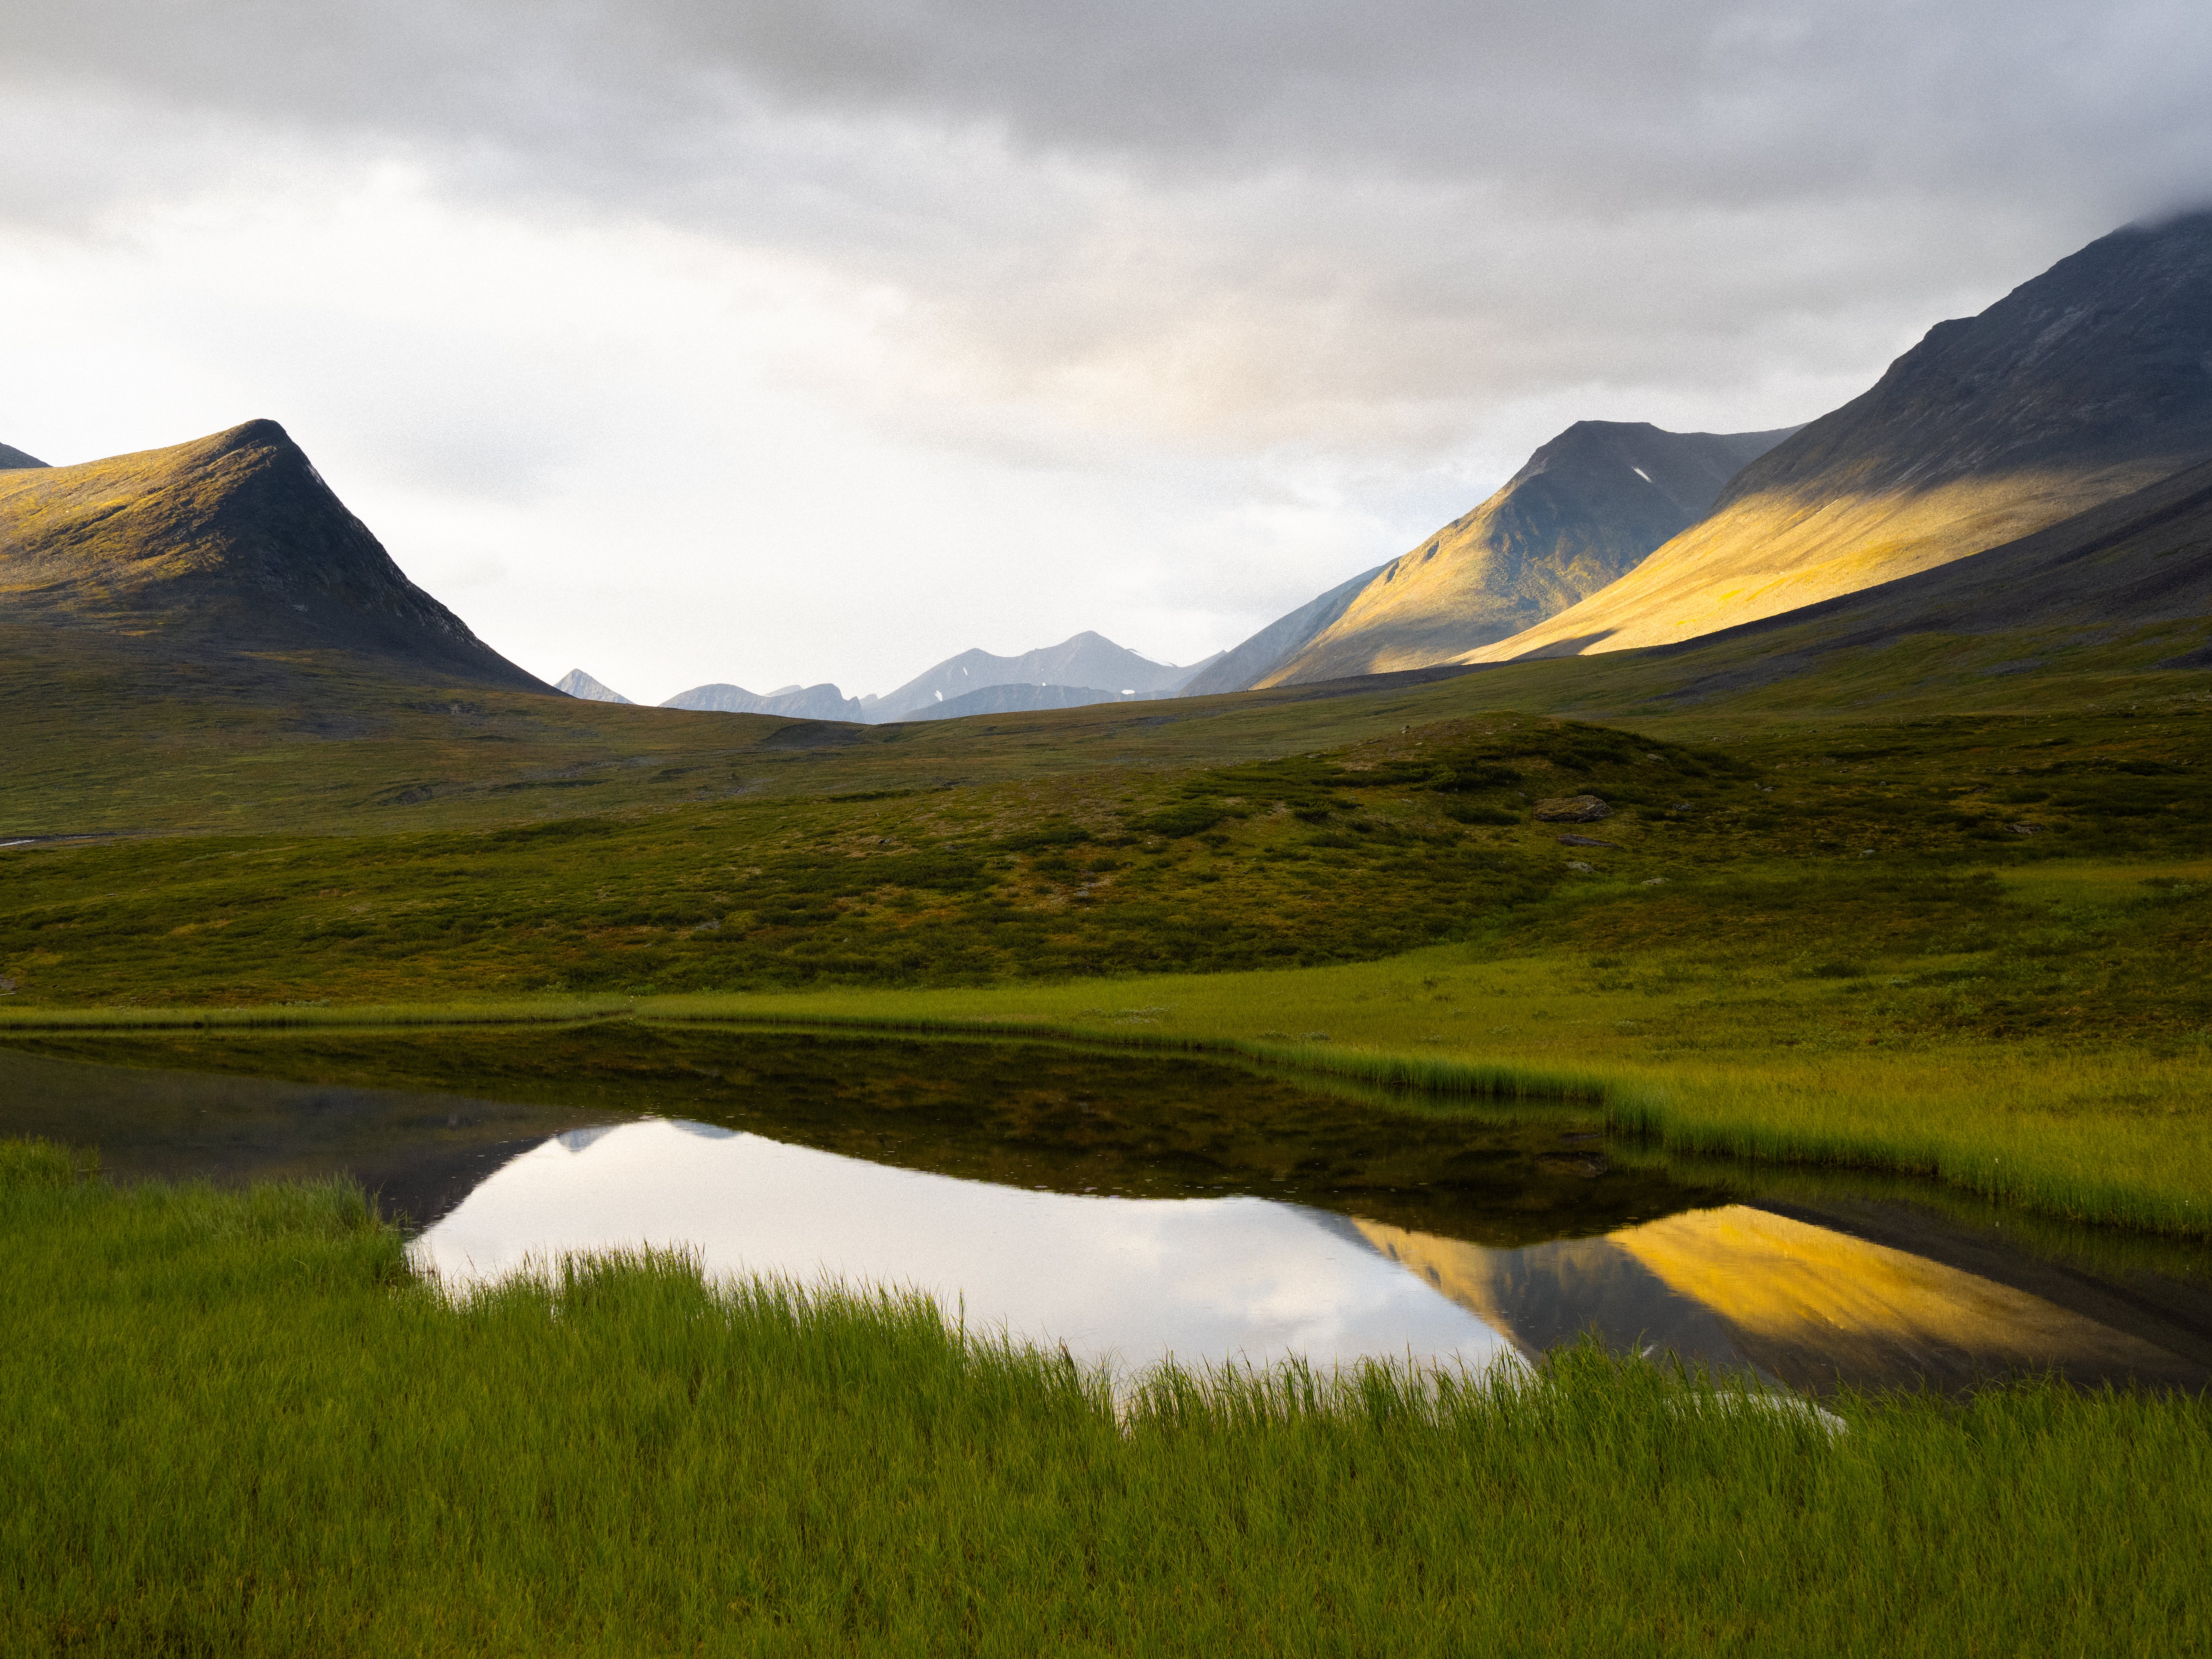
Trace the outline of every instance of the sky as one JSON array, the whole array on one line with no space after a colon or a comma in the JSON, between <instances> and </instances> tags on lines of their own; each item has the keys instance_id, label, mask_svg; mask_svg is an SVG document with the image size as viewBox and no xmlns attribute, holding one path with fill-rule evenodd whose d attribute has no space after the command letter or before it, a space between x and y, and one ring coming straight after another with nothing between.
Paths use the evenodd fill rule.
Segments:
<instances>
[{"instance_id":1,"label":"sky","mask_svg":"<svg viewBox=\"0 0 2212 1659\"><path fill-rule=\"evenodd\" d=\"M0 56L0 302L11 325L0 438L57 465L184 441L258 416L281 421L406 571L508 657L548 679L579 665L640 702L710 682L882 692L967 647L1013 654L1091 628L1160 661L1195 662L1468 511L1574 419L1646 420L1678 430L1752 430L1803 422L1857 394L1937 319L1972 313L2099 234L2212 200L2212 11L2197 0L1620 3L1620 0L1121 0L1109 7L960 0L9 0Z\"/></svg>"}]
</instances>

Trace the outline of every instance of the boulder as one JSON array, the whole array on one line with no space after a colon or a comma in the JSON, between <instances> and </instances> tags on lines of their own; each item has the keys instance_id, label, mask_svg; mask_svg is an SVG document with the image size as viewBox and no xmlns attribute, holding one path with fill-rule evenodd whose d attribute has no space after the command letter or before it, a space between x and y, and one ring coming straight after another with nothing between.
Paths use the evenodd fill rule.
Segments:
<instances>
[{"instance_id":1,"label":"boulder","mask_svg":"<svg viewBox=\"0 0 2212 1659\"><path fill-rule=\"evenodd\" d=\"M1594 795L1583 794L1571 797L1547 799L1535 802L1532 815L1540 821L1583 823L1601 820L1611 815L1611 809L1603 799Z\"/></svg>"}]
</instances>

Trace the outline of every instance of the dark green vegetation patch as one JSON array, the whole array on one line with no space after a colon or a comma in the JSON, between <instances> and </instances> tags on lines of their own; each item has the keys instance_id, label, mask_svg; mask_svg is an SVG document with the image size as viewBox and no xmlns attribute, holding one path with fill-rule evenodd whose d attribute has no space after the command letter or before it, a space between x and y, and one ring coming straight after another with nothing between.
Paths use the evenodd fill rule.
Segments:
<instances>
[{"instance_id":1,"label":"dark green vegetation patch","mask_svg":"<svg viewBox=\"0 0 2212 1659\"><path fill-rule=\"evenodd\" d=\"M1626 730L1505 714L1457 720L1331 752L1136 775L1114 773L842 799L738 800L459 831L270 837L211 836L11 848L0 857L0 969L15 1007L47 1001L264 1003L518 993L977 983L1159 970L1208 971L1370 959L1444 939L1587 940L1601 951L1713 944L1744 960L1811 961L1832 975L1895 948L2005 951L2019 997L1971 998L1974 1029L2013 1029L2031 996L2063 988L2034 1024L2118 1018L2185 1030L2203 981L2143 952L2197 950L2203 910L2183 895L2142 939L2058 925L1948 871L2025 865L2055 855L2191 857L2205 850L2209 724L2186 703L2149 714L1924 720L1867 731L1759 732L1725 749L1680 744ZM1534 800L1595 793L1612 811L1594 824L1534 823Z\"/></svg>"}]
</instances>

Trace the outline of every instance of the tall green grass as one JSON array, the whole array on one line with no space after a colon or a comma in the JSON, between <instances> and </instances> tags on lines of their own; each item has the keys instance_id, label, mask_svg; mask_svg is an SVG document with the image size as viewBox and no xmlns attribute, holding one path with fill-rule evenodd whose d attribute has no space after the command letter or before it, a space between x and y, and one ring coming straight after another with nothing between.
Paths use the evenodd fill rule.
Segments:
<instances>
[{"instance_id":1,"label":"tall green grass","mask_svg":"<svg viewBox=\"0 0 2212 1659\"><path fill-rule=\"evenodd\" d=\"M2212 1413L2201 1400L2008 1387L1959 1405L1919 1395L1843 1401L1840 1437L1805 1413L1750 1411L1660 1370L1570 1352L1527 1387L1370 1368L1347 1377L1159 1375L1123 1397L1057 1353L974 1340L926 1302L762 1284L714 1286L670 1255L575 1261L460 1299L410 1277L401 1243L346 1187L115 1189L82 1180L58 1148L14 1148L0 1158L0 1651L134 1655L1156 1653L2179 1653L2212 1641Z\"/></svg>"}]
</instances>

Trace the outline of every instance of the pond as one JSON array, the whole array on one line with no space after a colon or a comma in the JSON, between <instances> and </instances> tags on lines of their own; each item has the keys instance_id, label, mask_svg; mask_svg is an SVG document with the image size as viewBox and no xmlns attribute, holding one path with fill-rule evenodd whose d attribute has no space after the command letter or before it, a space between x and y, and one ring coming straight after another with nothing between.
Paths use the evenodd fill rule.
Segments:
<instances>
[{"instance_id":1,"label":"pond","mask_svg":"<svg viewBox=\"0 0 2212 1659\"><path fill-rule=\"evenodd\" d=\"M411 1226L417 1262L458 1285L572 1250L653 1245L693 1250L708 1271L919 1290L971 1329L1055 1346L1126 1374L1169 1356L1192 1364L1304 1358L1322 1367L1367 1358L1516 1364L1590 1333L1616 1352L1653 1350L1802 1389L1929 1385L1953 1390L2017 1371L2057 1369L2075 1381L2203 1388L2212 1376L2212 1253L2190 1243L2063 1226L1910 1182L1680 1159L1614 1139L1567 1106L1501 1109L1389 1097L1231 1063L1011 1042L920 1041L617 1023L581 1028L46 1037L0 1048L0 1131L97 1146L112 1178L356 1176Z\"/></svg>"}]
</instances>

